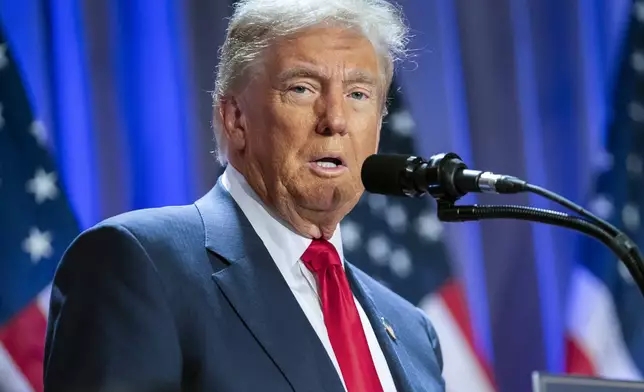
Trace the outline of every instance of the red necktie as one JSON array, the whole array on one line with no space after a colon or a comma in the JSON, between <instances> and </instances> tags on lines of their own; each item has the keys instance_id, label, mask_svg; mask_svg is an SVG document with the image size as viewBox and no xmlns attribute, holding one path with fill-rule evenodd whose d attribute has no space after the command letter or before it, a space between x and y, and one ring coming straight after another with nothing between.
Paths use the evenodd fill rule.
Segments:
<instances>
[{"instance_id":1,"label":"red necktie","mask_svg":"<svg viewBox=\"0 0 644 392\"><path fill-rule=\"evenodd\" d=\"M331 243L325 240L314 240L302 256L303 263L316 275L321 299L324 319L330 341L341 370L348 392L376 392L383 391L372 358L360 318L343 268L337 252Z\"/></svg>"}]
</instances>

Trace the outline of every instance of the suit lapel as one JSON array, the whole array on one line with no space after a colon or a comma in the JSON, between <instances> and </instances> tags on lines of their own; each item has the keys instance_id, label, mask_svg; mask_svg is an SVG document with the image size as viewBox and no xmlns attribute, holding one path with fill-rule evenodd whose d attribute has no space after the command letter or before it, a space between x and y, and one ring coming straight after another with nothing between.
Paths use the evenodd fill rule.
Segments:
<instances>
[{"instance_id":1,"label":"suit lapel","mask_svg":"<svg viewBox=\"0 0 644 392\"><path fill-rule=\"evenodd\" d=\"M228 265L213 274L212 278L227 298L247 327L284 375L295 391L321 391L338 392L344 390L336 371L323 346L264 245L232 198L219 182L211 192L196 203L204 221L206 235L205 244L207 249L225 259Z\"/></svg>"},{"instance_id":2,"label":"suit lapel","mask_svg":"<svg viewBox=\"0 0 644 392\"><path fill-rule=\"evenodd\" d=\"M415 373L415 369L409 367L405 368L402 364L410 364L411 362L405 349L386 329L386 325L391 325L388 321L378 310L375 305L371 292L367 286L360 281L353 270L353 266L345 260L345 268L353 293L362 306L371 324L378 341L387 361L398 392L406 392L423 391L422 385L416 385L418 378Z\"/></svg>"}]
</instances>

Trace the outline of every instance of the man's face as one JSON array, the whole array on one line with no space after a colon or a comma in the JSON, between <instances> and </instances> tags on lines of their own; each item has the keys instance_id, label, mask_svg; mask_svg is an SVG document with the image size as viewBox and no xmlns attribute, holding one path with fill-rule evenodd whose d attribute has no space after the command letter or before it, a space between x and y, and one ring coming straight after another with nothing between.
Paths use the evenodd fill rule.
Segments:
<instances>
[{"instance_id":1,"label":"man's face","mask_svg":"<svg viewBox=\"0 0 644 392\"><path fill-rule=\"evenodd\" d=\"M376 52L369 41L353 31L336 28L319 28L307 31L287 40L283 40L268 50L265 58L263 70L256 75L240 97L240 109L245 137L241 158L244 162L248 179L271 204L299 208L311 213L328 212L341 212L343 216L351 210L364 190L360 174L362 164L367 157L377 151L385 89L385 82Z\"/></svg>"}]
</instances>

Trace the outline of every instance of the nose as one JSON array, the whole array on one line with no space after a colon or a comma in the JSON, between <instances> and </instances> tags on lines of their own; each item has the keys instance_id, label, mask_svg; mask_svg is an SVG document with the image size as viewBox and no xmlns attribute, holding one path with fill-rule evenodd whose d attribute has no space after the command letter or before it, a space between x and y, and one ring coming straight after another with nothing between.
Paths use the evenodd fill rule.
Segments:
<instances>
[{"instance_id":1,"label":"nose","mask_svg":"<svg viewBox=\"0 0 644 392\"><path fill-rule=\"evenodd\" d=\"M345 105L344 94L341 92L330 92L325 95L322 103L321 101L320 119L317 130L318 133L327 136L331 136L336 134L343 135L347 134L347 122L345 110Z\"/></svg>"}]
</instances>

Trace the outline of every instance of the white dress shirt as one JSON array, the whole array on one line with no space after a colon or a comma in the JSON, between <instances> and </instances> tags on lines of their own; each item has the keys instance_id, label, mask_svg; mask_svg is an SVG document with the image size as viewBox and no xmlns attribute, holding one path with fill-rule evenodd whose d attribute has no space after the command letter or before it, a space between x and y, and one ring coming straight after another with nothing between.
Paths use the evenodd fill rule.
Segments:
<instances>
[{"instance_id":1,"label":"white dress shirt","mask_svg":"<svg viewBox=\"0 0 644 392\"><path fill-rule=\"evenodd\" d=\"M340 368L330 342L324 321L321 303L317 291L317 285L315 277L299 258L313 241L309 238L304 237L294 232L279 218L270 212L249 185L243 176L229 163L222 177L222 183L224 187L231 195L241 209L264 244L310 323L320 339L337 371L342 382L346 389ZM396 391L394 382L386 360L369 321L362 307L355 297L354 298L376 370L384 391L389 392ZM337 251L344 266L344 261L340 229L339 224L330 241Z\"/></svg>"}]
</instances>

